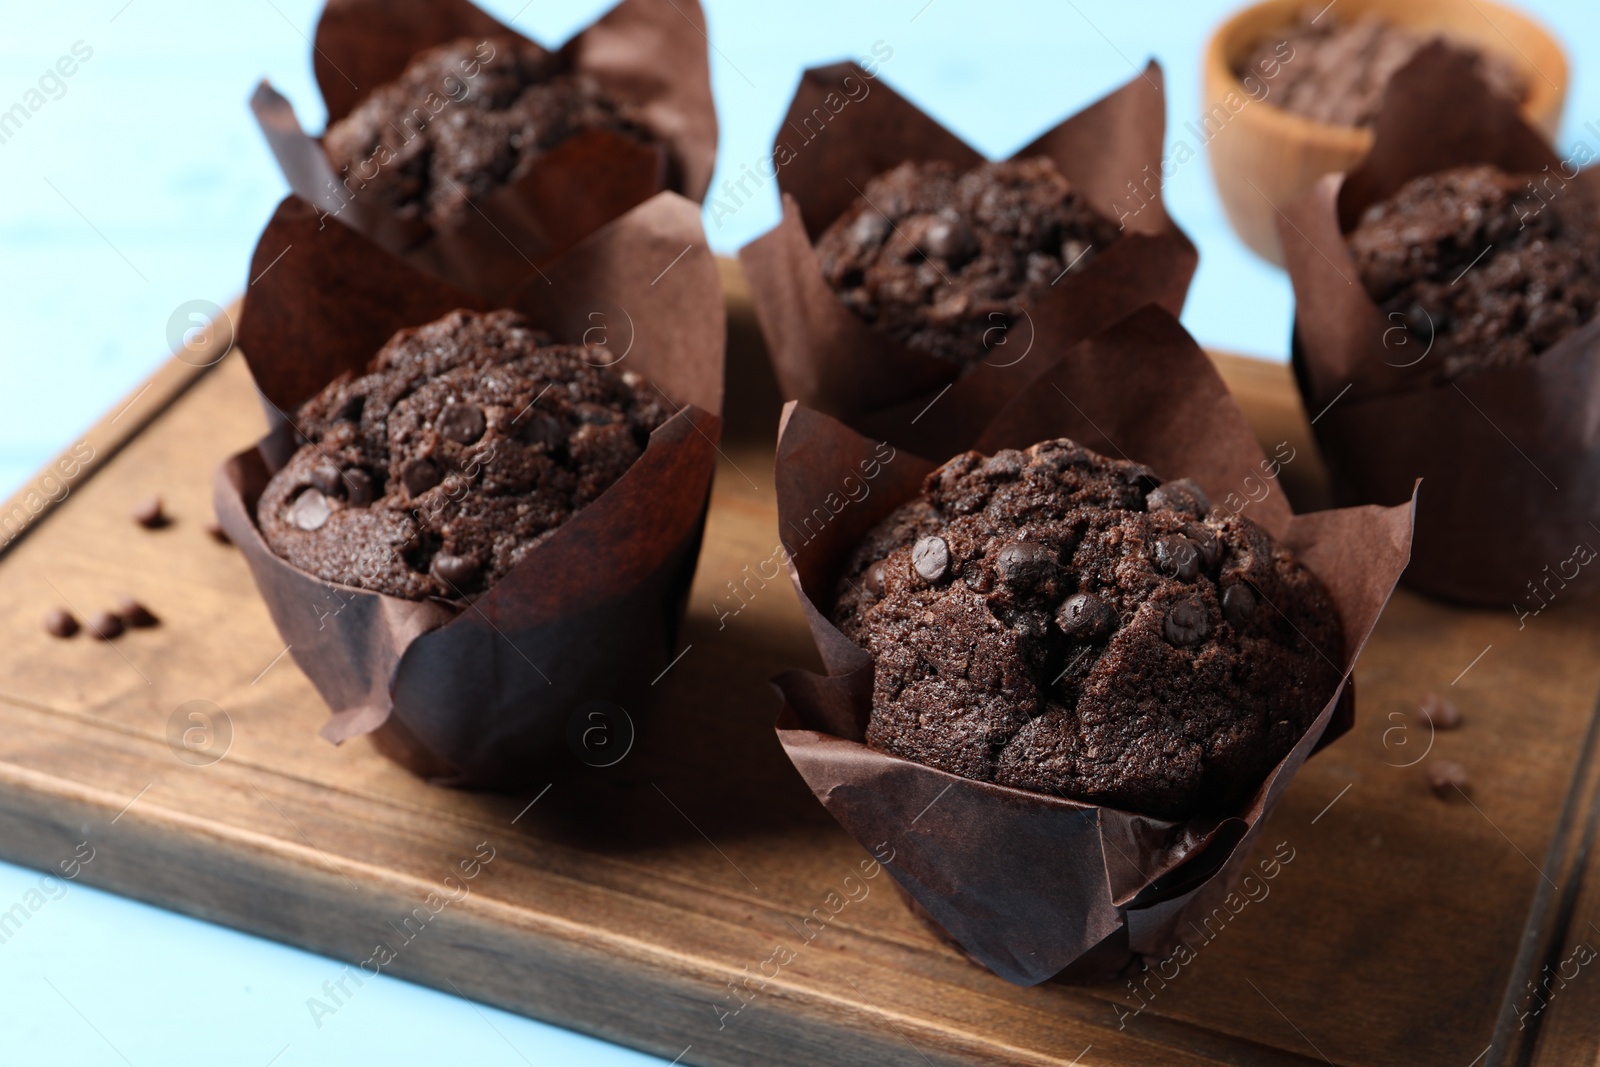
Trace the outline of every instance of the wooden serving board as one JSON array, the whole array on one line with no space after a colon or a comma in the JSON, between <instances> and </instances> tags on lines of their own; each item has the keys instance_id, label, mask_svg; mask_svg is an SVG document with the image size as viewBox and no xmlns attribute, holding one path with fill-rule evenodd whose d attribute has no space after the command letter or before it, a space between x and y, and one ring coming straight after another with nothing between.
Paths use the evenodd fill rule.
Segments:
<instances>
[{"instance_id":1,"label":"wooden serving board","mask_svg":"<svg viewBox=\"0 0 1600 1067\"><path fill-rule=\"evenodd\" d=\"M1016 988L979 969L918 925L882 873L837 905L868 854L830 820L785 760L771 728L778 702L766 679L786 666L818 664L786 578L753 585L739 614L726 583L771 570L776 544L771 459L778 402L731 266L730 419L681 656L659 681L660 706L636 715L641 737L620 764L524 797L469 794L424 786L359 742L335 749L316 736L326 709L284 651L237 552L206 536L212 469L265 426L242 361L232 354L205 372L175 362L80 441L96 454L58 505L18 496L30 518L0 558L0 856L54 870L87 839L95 850L82 881L322 953L357 967L387 945L383 971L692 1064L1467 1064L1593 1061L1600 1039L1600 967L1569 964L1580 941L1600 946L1600 882L1589 875L1596 819L1595 700L1600 688L1600 613L1559 601L1521 628L1512 610L1462 611L1398 593L1358 666L1358 725L1304 768L1261 838L1260 859L1293 855L1239 912L1205 931L1191 960L1140 986ZM1314 503L1322 477L1286 367L1216 357L1269 450L1286 440L1296 453L1274 489ZM58 604L86 613L135 595L164 620L112 643L48 638L39 617ZM1448 695L1466 724L1431 738L1412 710L1429 690ZM1470 799L1434 797L1425 769L1443 758L1467 767ZM129 507L152 492L164 496L173 524L148 533L128 521ZM337 1026L337 1003L310 989L324 1003L323 1026ZM1523 994L1549 963L1540 1001ZM284 1040L316 1033L310 1006L302 1029Z\"/></svg>"}]
</instances>

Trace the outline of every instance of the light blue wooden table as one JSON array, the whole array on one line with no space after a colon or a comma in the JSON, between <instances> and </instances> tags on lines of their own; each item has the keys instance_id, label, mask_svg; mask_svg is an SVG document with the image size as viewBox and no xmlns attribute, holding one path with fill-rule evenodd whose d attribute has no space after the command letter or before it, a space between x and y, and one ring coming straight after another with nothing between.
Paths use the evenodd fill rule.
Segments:
<instances>
[{"instance_id":1,"label":"light blue wooden table","mask_svg":"<svg viewBox=\"0 0 1600 1067\"><path fill-rule=\"evenodd\" d=\"M99 0L27 5L12 1L0 16L0 112L24 98L61 56L79 55L72 77L47 82L45 104L0 146L0 495L8 493L165 358L171 313L194 298L224 304L241 290L255 235L285 190L244 107L257 78L268 75L314 127L323 121L310 73L308 41L319 0ZM386 977L367 984L346 1008L317 1027L305 1005L340 968L329 960L74 885L58 898L40 893L38 873L0 864L0 915L26 901L28 921L0 934L0 1065L279 1065L371 1063L616 1064L663 1062ZM1198 113L1198 59L1206 32L1234 4L1227 0L855 0L709 0L714 80L722 123L721 172L763 157L803 66L864 54L880 40L894 49L882 77L992 156L1009 154L1041 130L1124 80L1152 54L1167 68L1170 126ZM1166 191L1170 210L1201 249L1201 263L1184 321L1204 344L1286 359L1291 297L1283 275L1252 257L1226 227L1203 154L1177 169ZM1574 71L1565 126L1570 135L1600 117L1600 5L1588 0L1525 0L1568 44ZM561 41L609 6L606 0L498 0L484 5L547 44ZM769 191L708 229L713 247L729 253L776 221L776 197Z\"/></svg>"}]
</instances>

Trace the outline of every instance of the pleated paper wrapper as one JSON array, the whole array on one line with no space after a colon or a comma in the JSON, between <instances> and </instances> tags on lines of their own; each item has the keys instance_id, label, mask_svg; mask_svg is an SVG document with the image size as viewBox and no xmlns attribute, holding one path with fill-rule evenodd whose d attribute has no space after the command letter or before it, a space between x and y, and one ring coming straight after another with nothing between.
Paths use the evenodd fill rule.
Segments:
<instances>
[{"instance_id":1,"label":"pleated paper wrapper","mask_svg":"<svg viewBox=\"0 0 1600 1067\"><path fill-rule=\"evenodd\" d=\"M985 162L982 155L855 63L807 70L776 139L772 164L783 199L780 225L741 249L740 256L782 395L909 449L928 449L952 439L958 423L968 443L1023 384L1081 340L1151 302L1179 314L1197 263L1197 250L1166 214L1160 195L1165 114L1164 76L1154 62L1123 86L1042 134L1011 158L1048 156L1068 182L1105 216L1122 222L1123 233L1080 271L1066 274L992 345L986 358L963 371L948 362L910 349L849 311L825 280L812 243L853 204L871 179L907 161L943 161L965 171ZM930 431L930 403L947 427Z\"/></svg>"},{"instance_id":2,"label":"pleated paper wrapper","mask_svg":"<svg viewBox=\"0 0 1600 1067\"><path fill-rule=\"evenodd\" d=\"M848 832L882 859L921 917L983 966L1017 984L1110 977L1140 954L1167 953L1188 928L1223 903L1264 823L1306 757L1351 727L1354 710L1350 672L1409 557L1412 506L1364 507L1294 515L1279 490L1243 510L1322 579L1341 618L1346 648L1340 685L1307 731L1239 812L1178 822L963 778L869 747L864 742L873 685L873 660L829 622L833 591L852 549L873 526L919 492L925 475L963 446L918 455L862 435L833 418L793 402L785 408L776 469L780 523L797 591L828 675L792 670L775 680L785 701L778 725L780 742L814 793ZM1193 477L1215 501L1261 480L1269 463L1208 358L1168 312L1151 306L1068 350L1001 410L972 444L984 454L1064 436L1102 453L1148 464L1163 478ZM840 502L851 478L871 488L855 502Z\"/></svg>"},{"instance_id":3,"label":"pleated paper wrapper","mask_svg":"<svg viewBox=\"0 0 1600 1067\"><path fill-rule=\"evenodd\" d=\"M1492 94L1460 55L1433 45L1393 78L1378 117L1373 150L1347 177L1327 176L1303 198L1285 207L1279 229L1296 297L1293 366L1338 502L1394 504L1410 496L1414 479L1421 478L1414 559L1403 580L1409 587L1450 600L1536 613L1554 598L1568 599L1600 589L1600 568L1582 566L1600 550L1600 317L1590 321L1524 365L1491 369L1441 383L1428 344L1382 314L1363 288L1344 240L1364 210L1415 177L1458 166L1488 162L1508 172L1533 174L1553 199L1582 188L1587 196L1600 195L1596 173L1565 164L1511 104Z\"/></svg>"},{"instance_id":4,"label":"pleated paper wrapper","mask_svg":"<svg viewBox=\"0 0 1600 1067\"><path fill-rule=\"evenodd\" d=\"M316 208L292 196L281 204L257 245L238 341L276 427L258 446L229 459L218 471L214 494L219 522L242 553L290 654L326 701L332 714L321 733L334 743L370 733L380 750L424 777L459 786L513 788L578 767L567 733L574 716L596 700L632 715L645 711L650 682L670 662L701 540L721 423L724 315L717 269L701 229L697 204L665 192L634 208L529 279L506 303L563 343L596 340L595 324L605 323L607 351L660 389L678 411L653 432L641 457L598 498L571 516L498 582L468 603L400 598L318 579L275 555L260 534L254 508L267 482L297 448L291 413L342 371L360 373L392 334L462 308L488 311L490 304L416 270L343 225L322 226Z\"/></svg>"},{"instance_id":5,"label":"pleated paper wrapper","mask_svg":"<svg viewBox=\"0 0 1600 1067\"><path fill-rule=\"evenodd\" d=\"M661 191L676 191L698 202L705 196L715 162L718 128L710 88L704 16L697 0L624 0L559 48L569 68L594 80L608 98L632 105L655 143L647 144L607 130L582 131L534 159L516 180L477 200L451 229L436 231L424 221L403 219L362 194L360 177L336 172L319 140L304 132L289 101L263 82L251 106L291 189L326 214L344 221L413 265L489 299L502 302L521 279L604 224ZM313 64L331 125L350 113L373 90L397 78L417 53L459 39L522 35L465 0L327 0L314 36ZM441 118L448 119L448 95L440 88ZM424 98L416 105L435 110Z\"/></svg>"}]
</instances>

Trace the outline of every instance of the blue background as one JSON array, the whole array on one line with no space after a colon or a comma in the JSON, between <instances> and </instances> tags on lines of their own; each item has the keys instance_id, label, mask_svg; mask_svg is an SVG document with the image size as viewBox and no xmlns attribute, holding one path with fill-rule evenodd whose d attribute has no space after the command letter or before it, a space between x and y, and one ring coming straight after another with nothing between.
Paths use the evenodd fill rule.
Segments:
<instances>
[{"instance_id":1,"label":"blue background","mask_svg":"<svg viewBox=\"0 0 1600 1067\"><path fill-rule=\"evenodd\" d=\"M242 290L256 233L286 190L244 105L258 78L268 76L314 129L324 120L311 75L309 42L320 0L76 0L71 4L25 5L9 0L0 27L0 111L11 106L79 40L94 50L90 58L0 152L0 497L8 494L165 359L169 317L193 298L225 304ZM48 1062L78 1064L341 1064L393 1054L402 1062L643 1064L658 1060L385 977L375 982L323 1029L307 1034L305 999L338 969L326 959L74 885L0 947L0 1067ZM708 0L713 74L722 128L719 178L765 156L802 67L865 54L880 40L894 49L881 78L989 155L1006 156L1056 121L1128 79L1153 54L1167 69L1170 129L1198 114L1199 55L1208 32L1234 4L1217 0L883 0L870 4L837 0ZM1283 274L1251 256L1227 228L1203 153L1177 169L1166 189L1168 208L1202 251L1184 322L1204 344L1285 359L1292 300ZM1524 0L1565 40L1573 70L1564 135L1600 118L1600 5L1578 0ZM608 0L492 0L482 5L546 44L559 43L610 6ZM776 196L771 188L708 231L714 248L730 253L777 220ZM0 864L0 912L38 884L39 874Z\"/></svg>"}]
</instances>

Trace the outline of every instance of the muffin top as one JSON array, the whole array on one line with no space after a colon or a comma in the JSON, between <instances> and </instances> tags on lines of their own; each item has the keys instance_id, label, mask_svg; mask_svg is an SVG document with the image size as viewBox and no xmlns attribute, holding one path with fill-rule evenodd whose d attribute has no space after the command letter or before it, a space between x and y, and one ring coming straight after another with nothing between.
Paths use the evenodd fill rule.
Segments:
<instances>
[{"instance_id":1,"label":"muffin top","mask_svg":"<svg viewBox=\"0 0 1600 1067\"><path fill-rule=\"evenodd\" d=\"M424 221L436 229L448 229L469 212L471 203L520 178L535 158L581 131L602 128L646 142L652 139L628 105L606 98L592 78L569 70L560 56L518 36L500 35L486 38L462 38L418 54L398 78L375 89L354 110L327 130L323 143L336 170L356 196L373 198L403 218Z\"/></svg>"},{"instance_id":2,"label":"muffin top","mask_svg":"<svg viewBox=\"0 0 1600 1067\"><path fill-rule=\"evenodd\" d=\"M1255 523L1211 508L1201 487L1187 478L1162 484L1147 467L1102 456L1064 438L991 456L965 452L928 475L920 495L894 512L861 541L838 586L833 622L872 656L876 670L867 744L957 775L1167 818L1236 811L1321 712L1341 677L1344 635L1323 583Z\"/></svg>"},{"instance_id":3,"label":"muffin top","mask_svg":"<svg viewBox=\"0 0 1600 1067\"><path fill-rule=\"evenodd\" d=\"M1478 73L1494 91L1519 104L1527 95L1527 82L1511 61L1497 52L1485 52L1447 36L1398 25L1371 13L1345 23L1320 3L1305 9L1297 23L1287 30L1261 39L1234 67L1239 77L1267 77L1271 102L1288 111L1328 124L1356 127L1373 126L1389 80L1431 41L1441 39L1472 56Z\"/></svg>"},{"instance_id":4,"label":"muffin top","mask_svg":"<svg viewBox=\"0 0 1600 1067\"><path fill-rule=\"evenodd\" d=\"M825 279L851 311L913 350L962 366L985 360L1028 305L1068 273L1085 270L1097 254L1121 235L1116 223L1094 210L1046 157L985 164L963 173L947 162L905 163L869 181L859 199L817 239L816 248Z\"/></svg>"},{"instance_id":5,"label":"muffin top","mask_svg":"<svg viewBox=\"0 0 1600 1067\"><path fill-rule=\"evenodd\" d=\"M517 313L455 311L430 324L397 332L380 350L363 376L343 374L297 410L292 421L305 442L270 480L257 505L257 521L271 549L290 563L322 579L405 598L467 598L492 586L545 537L617 480L641 454L652 431L672 413L665 397L637 374L604 366L611 358L598 349L552 343Z\"/></svg>"},{"instance_id":6,"label":"muffin top","mask_svg":"<svg viewBox=\"0 0 1600 1067\"><path fill-rule=\"evenodd\" d=\"M1487 164L1445 170L1407 182L1393 196L1368 208L1346 239L1363 286L1391 325L1384 342L1406 378L1419 383L1451 380L1492 368L1526 364L1592 318L1600 295L1600 207L1586 188L1550 175L1509 175ZM1410 343L1400 347L1392 330L1408 330Z\"/></svg>"}]
</instances>

